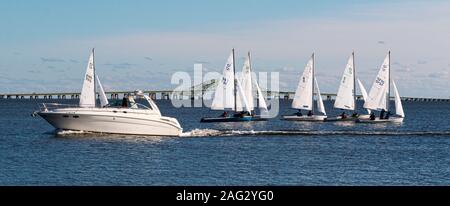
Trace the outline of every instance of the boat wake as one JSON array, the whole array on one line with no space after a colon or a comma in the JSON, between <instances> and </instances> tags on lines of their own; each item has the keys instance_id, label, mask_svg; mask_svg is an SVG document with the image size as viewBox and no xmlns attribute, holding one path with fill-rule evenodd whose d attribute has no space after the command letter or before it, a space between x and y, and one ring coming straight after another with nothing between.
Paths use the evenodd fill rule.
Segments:
<instances>
[{"instance_id":1,"label":"boat wake","mask_svg":"<svg viewBox=\"0 0 450 206\"><path fill-rule=\"evenodd\" d=\"M241 130L224 130L202 129L194 129L193 131L186 132L181 135L183 137L197 137L220 136L294 136L292 135L299 136L423 136L450 136L450 131L322 131L300 130L289 130L257 131L251 130L247 131Z\"/></svg>"},{"instance_id":2,"label":"boat wake","mask_svg":"<svg viewBox=\"0 0 450 206\"><path fill-rule=\"evenodd\" d=\"M214 136L221 136L223 133L223 131L216 130L210 129L195 129L188 132L185 132L181 134L181 137L197 137Z\"/></svg>"},{"instance_id":3,"label":"boat wake","mask_svg":"<svg viewBox=\"0 0 450 206\"><path fill-rule=\"evenodd\" d=\"M301 130L272 130L268 131L242 130L225 130L203 129L194 129L190 131L185 132L180 135L182 137L226 137L255 136L295 136L299 137L304 136L450 136L450 131L323 131ZM95 133L82 131L66 130L56 130L55 133L59 136L65 136L97 134L103 134L101 133Z\"/></svg>"},{"instance_id":4,"label":"boat wake","mask_svg":"<svg viewBox=\"0 0 450 206\"><path fill-rule=\"evenodd\" d=\"M91 134L91 132L82 131L72 130L55 130L55 134L60 136L71 135L80 135Z\"/></svg>"}]
</instances>

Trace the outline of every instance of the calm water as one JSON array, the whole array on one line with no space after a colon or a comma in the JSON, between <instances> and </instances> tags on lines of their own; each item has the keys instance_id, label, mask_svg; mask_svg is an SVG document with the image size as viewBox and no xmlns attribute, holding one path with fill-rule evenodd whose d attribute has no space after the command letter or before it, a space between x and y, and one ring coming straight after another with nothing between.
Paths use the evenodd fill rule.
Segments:
<instances>
[{"instance_id":1,"label":"calm water","mask_svg":"<svg viewBox=\"0 0 450 206\"><path fill-rule=\"evenodd\" d=\"M221 113L204 108L188 108L174 109L168 101L157 101L164 115L178 118L186 133L183 137L166 138L88 134L56 134L53 128L41 118L30 116L31 112L37 109L37 100L0 100L0 185L450 185L450 103L405 102L404 107L407 117L403 124L376 124L372 125L348 123L301 123L280 121L278 117L268 122L200 124L199 119L204 116L215 116ZM280 101L282 114L293 113L289 108L290 102ZM327 109L331 111L331 102L326 102ZM63 103L77 103L66 99Z\"/></svg>"}]
</instances>

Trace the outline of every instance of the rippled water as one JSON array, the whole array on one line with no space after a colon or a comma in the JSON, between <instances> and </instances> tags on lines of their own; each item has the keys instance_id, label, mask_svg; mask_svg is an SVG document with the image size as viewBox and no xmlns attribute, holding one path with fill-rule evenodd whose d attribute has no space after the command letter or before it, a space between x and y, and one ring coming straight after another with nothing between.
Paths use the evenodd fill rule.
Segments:
<instances>
[{"instance_id":1,"label":"rippled water","mask_svg":"<svg viewBox=\"0 0 450 206\"><path fill-rule=\"evenodd\" d=\"M87 133L57 132L41 118L30 116L31 112L37 109L37 100L0 100L0 185L7 185L450 185L450 104L435 102L404 102L404 108L407 116L403 124L310 123L286 122L275 118L268 122L226 123L205 124L198 121L204 116L217 116L220 112L202 108L173 108L169 101L157 101L164 115L176 117L180 122L185 132L182 137L153 137L91 134ZM290 101L281 101L281 114L288 114L294 112L289 109ZM331 102L325 102L331 116L340 111L331 112ZM65 99L63 103L77 103Z\"/></svg>"}]
</instances>

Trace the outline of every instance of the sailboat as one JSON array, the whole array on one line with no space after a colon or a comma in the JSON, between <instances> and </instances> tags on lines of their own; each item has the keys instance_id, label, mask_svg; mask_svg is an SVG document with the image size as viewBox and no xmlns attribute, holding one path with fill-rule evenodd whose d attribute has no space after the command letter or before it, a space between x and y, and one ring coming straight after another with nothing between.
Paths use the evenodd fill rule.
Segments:
<instances>
[{"instance_id":1,"label":"sailboat","mask_svg":"<svg viewBox=\"0 0 450 206\"><path fill-rule=\"evenodd\" d=\"M282 117L283 120L298 121L324 121L327 117L325 109L318 84L315 75L315 57L314 53L313 53L304 70L297 88L294 99L291 107L299 110L298 112L293 115L286 115ZM317 89L317 111L323 114L314 114L314 94L315 86ZM308 114L302 114L300 110L305 110L308 111Z\"/></svg>"},{"instance_id":2,"label":"sailboat","mask_svg":"<svg viewBox=\"0 0 450 206\"><path fill-rule=\"evenodd\" d=\"M108 102L103 88L98 77L95 72L94 57L94 48L90 55L79 103L78 105L67 105L61 104L43 103L38 112L36 113L57 129L66 130L107 133L140 135L159 136L180 136L182 132L182 128L175 118L162 116L160 111L156 104L146 95L141 91L136 91L134 95L130 95L122 100L122 105L113 105ZM96 107L96 92L95 81L99 89L100 107ZM148 105L139 104L134 101L134 97L140 97L147 101Z\"/></svg>"},{"instance_id":3,"label":"sailboat","mask_svg":"<svg viewBox=\"0 0 450 206\"><path fill-rule=\"evenodd\" d=\"M391 114L389 105L390 101L391 70L390 65L390 51L389 51L382 65L365 102L364 108L376 111L381 111L380 116L376 117L372 111L370 119L362 118L364 119L358 119L357 122L366 123L394 122L402 122L405 116L402 105L400 96L396 85L394 81L392 81L394 91L395 99L395 107L396 111L395 115L389 115Z\"/></svg>"},{"instance_id":4,"label":"sailboat","mask_svg":"<svg viewBox=\"0 0 450 206\"><path fill-rule=\"evenodd\" d=\"M333 107L342 110L352 111L352 115L348 116L345 111L340 115L336 117L328 118L325 120L330 121L355 121L360 115L356 111L357 104L356 103L357 98L356 97L356 70L354 58L354 51L349 58L343 74L340 83L335 102ZM361 82L358 79L359 86L364 100L366 99L367 93Z\"/></svg>"},{"instance_id":5,"label":"sailboat","mask_svg":"<svg viewBox=\"0 0 450 206\"><path fill-rule=\"evenodd\" d=\"M230 122L253 121L266 121L267 119L260 116L256 115L254 110L255 106L253 99L253 86L255 86L258 98L259 108L262 111L267 111L267 106L264 97L256 80L252 79L252 74L251 57L249 52L244 65L241 75L237 76L235 72L235 53L233 49L228 59L224 69L222 79L217 86L212 104L211 109L225 111L220 117L205 117L201 119L201 122ZM236 112L234 114L230 114L226 111Z\"/></svg>"},{"instance_id":6,"label":"sailboat","mask_svg":"<svg viewBox=\"0 0 450 206\"><path fill-rule=\"evenodd\" d=\"M356 70L354 62L354 51L349 58L343 74L341 79L340 84L334 104L334 108L344 110L348 110L353 112L352 116L348 117L346 113L344 112L340 115L336 117L325 119L328 121L354 121L357 115L356 112L356 91L355 86Z\"/></svg>"}]
</instances>

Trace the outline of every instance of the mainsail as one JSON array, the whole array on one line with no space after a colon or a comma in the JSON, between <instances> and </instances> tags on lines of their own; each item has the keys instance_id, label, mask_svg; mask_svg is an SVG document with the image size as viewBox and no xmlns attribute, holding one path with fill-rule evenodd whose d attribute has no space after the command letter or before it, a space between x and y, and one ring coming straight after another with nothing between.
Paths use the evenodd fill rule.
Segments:
<instances>
[{"instance_id":1,"label":"mainsail","mask_svg":"<svg viewBox=\"0 0 450 206\"><path fill-rule=\"evenodd\" d=\"M83 87L81 92L79 106L84 108L95 107L95 81L94 76L95 72L94 59L94 49L92 49L92 51L90 55L86 72L84 80Z\"/></svg>"},{"instance_id":2,"label":"mainsail","mask_svg":"<svg viewBox=\"0 0 450 206\"><path fill-rule=\"evenodd\" d=\"M298 109L309 110L313 110L313 82L314 58L314 54L308 62L300 79L300 81L298 85L292 105L292 108Z\"/></svg>"},{"instance_id":3,"label":"mainsail","mask_svg":"<svg viewBox=\"0 0 450 206\"><path fill-rule=\"evenodd\" d=\"M363 97L363 100L366 101L367 101L367 99L368 95L366 90L361 81L359 79L357 80L360 88L361 93ZM367 109L368 114L372 113L371 112L371 110L369 109Z\"/></svg>"},{"instance_id":4,"label":"mainsail","mask_svg":"<svg viewBox=\"0 0 450 206\"><path fill-rule=\"evenodd\" d=\"M109 103L104 90L99 78L98 79L98 75L95 75L96 81L97 81L97 85L99 90L99 95L101 107L104 107L109 104Z\"/></svg>"},{"instance_id":5,"label":"mainsail","mask_svg":"<svg viewBox=\"0 0 450 206\"><path fill-rule=\"evenodd\" d=\"M401 100L397 87L394 81L392 81L394 91L395 99L395 104L396 114L401 117L405 117L405 116Z\"/></svg>"},{"instance_id":6,"label":"mainsail","mask_svg":"<svg viewBox=\"0 0 450 206\"><path fill-rule=\"evenodd\" d=\"M365 101L364 108L368 109L377 110L384 110L388 111L389 88L390 74L390 52L389 52L384 61L374 82L368 96L367 101Z\"/></svg>"},{"instance_id":7,"label":"mainsail","mask_svg":"<svg viewBox=\"0 0 450 206\"><path fill-rule=\"evenodd\" d=\"M354 54L352 54L349 59L344 71L340 84L334 105L335 108L343 109L348 110L355 110L355 94L354 87L355 89L355 84L354 79L355 81L354 59Z\"/></svg>"},{"instance_id":8,"label":"mainsail","mask_svg":"<svg viewBox=\"0 0 450 206\"><path fill-rule=\"evenodd\" d=\"M317 80L314 76L315 84L315 85L317 89L317 105L318 111L324 114L325 115L326 115L325 106L324 108L323 100L321 96L320 90L317 82Z\"/></svg>"},{"instance_id":9,"label":"mainsail","mask_svg":"<svg viewBox=\"0 0 450 206\"><path fill-rule=\"evenodd\" d=\"M234 50L233 50L230 55L223 71L223 75L221 80L220 80L215 92L214 98L212 104L211 109L215 110L219 110L230 109L235 110L235 91L234 58Z\"/></svg>"}]
</instances>

